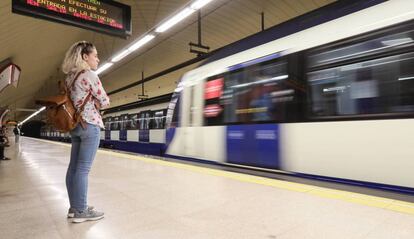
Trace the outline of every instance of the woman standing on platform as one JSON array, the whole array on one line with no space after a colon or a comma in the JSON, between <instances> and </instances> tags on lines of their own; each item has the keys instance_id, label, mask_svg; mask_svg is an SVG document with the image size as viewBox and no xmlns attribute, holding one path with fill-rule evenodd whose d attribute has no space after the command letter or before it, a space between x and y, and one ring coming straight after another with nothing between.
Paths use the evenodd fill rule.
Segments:
<instances>
[{"instance_id":1,"label":"woman standing on platform","mask_svg":"<svg viewBox=\"0 0 414 239\"><path fill-rule=\"evenodd\" d=\"M93 43L82 41L72 45L66 53L62 66L62 70L67 76L65 83L69 90L71 99L78 111L84 103L84 107L81 116L84 123L78 125L75 129L70 132L72 141L71 155L66 177L66 183L70 204L70 208L68 214L68 218L73 218L72 222L81 222L100 219L104 217L104 212L99 212L87 204L88 176L100 142L100 128L104 128L99 109L109 106L109 99L104 89L98 76L94 71L97 69L99 61L97 51Z\"/></svg>"}]
</instances>

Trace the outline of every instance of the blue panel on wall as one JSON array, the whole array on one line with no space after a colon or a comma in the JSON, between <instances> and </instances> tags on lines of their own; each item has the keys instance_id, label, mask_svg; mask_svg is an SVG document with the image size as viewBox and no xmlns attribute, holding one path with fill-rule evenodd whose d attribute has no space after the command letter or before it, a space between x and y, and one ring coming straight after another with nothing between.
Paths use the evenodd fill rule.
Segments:
<instances>
[{"instance_id":1,"label":"blue panel on wall","mask_svg":"<svg viewBox=\"0 0 414 239\"><path fill-rule=\"evenodd\" d=\"M274 168L279 168L279 142L278 138L279 134L279 128L277 124L260 124L256 125L243 125L227 126L227 162L237 164L241 164L259 167Z\"/></svg>"},{"instance_id":2,"label":"blue panel on wall","mask_svg":"<svg viewBox=\"0 0 414 239\"><path fill-rule=\"evenodd\" d=\"M109 130L105 130L105 140L111 140L111 131Z\"/></svg>"}]
</instances>

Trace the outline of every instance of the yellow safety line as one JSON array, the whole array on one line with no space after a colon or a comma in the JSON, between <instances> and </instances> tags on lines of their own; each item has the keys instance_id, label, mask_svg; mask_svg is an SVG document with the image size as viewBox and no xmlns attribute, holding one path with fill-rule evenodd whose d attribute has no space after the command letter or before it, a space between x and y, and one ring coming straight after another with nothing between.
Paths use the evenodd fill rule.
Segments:
<instances>
[{"instance_id":1,"label":"yellow safety line","mask_svg":"<svg viewBox=\"0 0 414 239\"><path fill-rule=\"evenodd\" d=\"M325 188L303 184L262 177L208 168L181 163L175 162L165 161L158 159L154 159L140 156L108 151L99 149L97 152L105 154L129 159L138 160L149 163L154 163L159 165L173 167L210 175L233 179L239 181L263 185L292 191L305 193L324 198L335 199L358 204L400 212L414 215L414 203L397 200L375 196L373 196L357 193ZM71 145L47 140L33 139L69 147Z\"/></svg>"}]
</instances>

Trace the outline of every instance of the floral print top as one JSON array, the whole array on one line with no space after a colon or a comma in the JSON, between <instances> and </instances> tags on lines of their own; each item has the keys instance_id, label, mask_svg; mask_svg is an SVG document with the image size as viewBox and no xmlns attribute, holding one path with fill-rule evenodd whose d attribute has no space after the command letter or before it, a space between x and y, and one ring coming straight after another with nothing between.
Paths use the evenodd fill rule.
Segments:
<instances>
[{"instance_id":1,"label":"floral print top","mask_svg":"<svg viewBox=\"0 0 414 239\"><path fill-rule=\"evenodd\" d=\"M105 128L99 111L95 105L95 101L99 103L102 109L110 105L109 97L108 97L97 74L90 70L86 70L85 72L81 73L76 81L70 90L70 95L71 99L75 107L78 111L90 92L92 95L89 101L85 104L84 109L82 113L82 118L88 123L100 126L101 128ZM67 75L65 82L68 88L71 85L77 73L73 72Z\"/></svg>"}]
</instances>

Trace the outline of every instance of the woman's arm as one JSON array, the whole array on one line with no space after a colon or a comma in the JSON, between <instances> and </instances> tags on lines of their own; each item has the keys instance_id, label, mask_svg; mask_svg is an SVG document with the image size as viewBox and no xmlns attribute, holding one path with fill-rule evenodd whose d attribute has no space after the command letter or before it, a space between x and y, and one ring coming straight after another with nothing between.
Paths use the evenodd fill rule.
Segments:
<instances>
[{"instance_id":1,"label":"woman's arm","mask_svg":"<svg viewBox=\"0 0 414 239\"><path fill-rule=\"evenodd\" d=\"M110 101L108 96L104 89L100 80L98 76L93 72L89 72L90 77L90 91L92 95L94 98L95 107L99 110L99 109L108 107L110 105Z\"/></svg>"}]
</instances>

